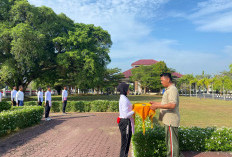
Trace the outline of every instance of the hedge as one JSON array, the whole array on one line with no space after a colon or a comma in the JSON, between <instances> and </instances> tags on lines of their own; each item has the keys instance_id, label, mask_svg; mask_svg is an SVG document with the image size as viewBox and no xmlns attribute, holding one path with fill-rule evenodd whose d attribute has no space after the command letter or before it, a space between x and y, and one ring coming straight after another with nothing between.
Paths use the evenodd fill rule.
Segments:
<instances>
[{"instance_id":1,"label":"hedge","mask_svg":"<svg viewBox=\"0 0 232 157\"><path fill-rule=\"evenodd\" d=\"M66 111L69 112L117 112L119 111L118 106L118 101L99 100L98 100L94 100L96 101L68 101L66 108ZM62 102L60 101L53 101L52 104L51 112L61 112L62 110ZM23 103L26 106L37 106L37 102L31 101Z\"/></svg>"},{"instance_id":2,"label":"hedge","mask_svg":"<svg viewBox=\"0 0 232 157\"><path fill-rule=\"evenodd\" d=\"M11 107L11 103L9 102L0 102L0 112L1 112L5 110L9 110Z\"/></svg>"},{"instance_id":3,"label":"hedge","mask_svg":"<svg viewBox=\"0 0 232 157\"><path fill-rule=\"evenodd\" d=\"M201 128L197 127L187 128L189 127L179 127L179 134L180 150L183 151L202 151L200 152L207 151L232 151L232 129L228 128L222 128L218 129L214 127ZM136 129L135 133L132 138L133 148L135 157L151 157L155 156L156 157L165 157L166 153L165 136L164 127L157 124L156 123L155 127L151 130L149 122L146 122L146 132L144 136L141 127L142 125L140 120L136 120ZM138 119L140 118L135 118Z\"/></svg>"},{"instance_id":4,"label":"hedge","mask_svg":"<svg viewBox=\"0 0 232 157\"><path fill-rule=\"evenodd\" d=\"M10 110L8 111L4 111L0 113L0 136L6 135L7 134L17 129L20 129L28 127L33 125L39 123L42 118L44 110L44 108L39 106L28 107L24 106L26 107L14 107Z\"/></svg>"}]
</instances>

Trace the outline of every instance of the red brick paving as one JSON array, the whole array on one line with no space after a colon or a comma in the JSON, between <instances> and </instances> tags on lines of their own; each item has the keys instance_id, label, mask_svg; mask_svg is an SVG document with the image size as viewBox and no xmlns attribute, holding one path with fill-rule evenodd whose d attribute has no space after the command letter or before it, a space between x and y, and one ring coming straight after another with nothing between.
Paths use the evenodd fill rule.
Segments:
<instances>
[{"instance_id":1,"label":"red brick paving","mask_svg":"<svg viewBox=\"0 0 232 157\"><path fill-rule=\"evenodd\" d=\"M117 125L116 120L118 113L74 113L66 115L56 114L51 114L52 121L46 122L44 120L37 126L25 129L18 132L2 139L0 139L0 157L119 157L120 145L120 133ZM219 152L221 153L213 152L202 153L194 152L183 152L185 157L232 157L231 153L227 153Z\"/></svg>"},{"instance_id":2,"label":"red brick paving","mask_svg":"<svg viewBox=\"0 0 232 157\"><path fill-rule=\"evenodd\" d=\"M28 157L26 156L34 157L100 157L118 157L120 149L120 133L117 125L116 120L118 113L71 113L73 114L64 115L58 114L51 116L52 120L48 122L42 121L40 125L30 128L26 129L8 137L0 140L0 157Z\"/></svg>"}]
</instances>

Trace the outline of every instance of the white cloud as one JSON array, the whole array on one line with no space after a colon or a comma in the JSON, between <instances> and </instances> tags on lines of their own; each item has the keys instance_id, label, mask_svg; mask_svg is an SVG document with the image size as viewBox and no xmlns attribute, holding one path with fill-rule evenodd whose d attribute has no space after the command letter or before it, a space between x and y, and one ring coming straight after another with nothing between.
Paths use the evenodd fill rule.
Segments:
<instances>
[{"instance_id":1,"label":"white cloud","mask_svg":"<svg viewBox=\"0 0 232 157\"><path fill-rule=\"evenodd\" d=\"M157 39L152 35L152 31L157 28L141 21L141 19L145 20L160 16L159 9L170 0L99 0L95 1L91 0L50 0L46 1L42 0L30 0L28 1L37 6L45 5L52 8L57 13L64 13L76 22L80 22L88 24L95 24L96 26L100 26L109 31L112 37L113 45L110 55L112 60L110 67L118 67L124 70L129 69L132 62L141 59L150 59L163 60L171 67L182 73L200 73L204 70L210 73L219 72L226 68L224 65L229 65L230 61L228 56L227 60L219 55L202 52L196 52L185 50L176 50L173 46L179 45L178 41L170 39ZM212 0L207 3L199 3L197 10L190 16L188 15L191 20L198 25L198 29L202 31L210 31L208 30L217 31L232 31L228 22L231 14L229 12L227 16L221 17L221 14L226 15L226 11L230 6L228 8L218 7L217 12L214 8L215 2ZM174 12L171 14L175 17L184 17L185 14ZM228 0L220 0L228 4L229 4ZM220 24L216 20L221 20ZM220 13L223 9L224 13ZM215 64L216 60L218 64Z\"/></svg>"},{"instance_id":2,"label":"white cloud","mask_svg":"<svg viewBox=\"0 0 232 157\"><path fill-rule=\"evenodd\" d=\"M198 5L194 12L190 15L188 15L188 18L193 21L193 23L197 25L197 30L201 31L214 32L232 32L232 1L230 0L209 0L202 2L198 3Z\"/></svg>"}]
</instances>

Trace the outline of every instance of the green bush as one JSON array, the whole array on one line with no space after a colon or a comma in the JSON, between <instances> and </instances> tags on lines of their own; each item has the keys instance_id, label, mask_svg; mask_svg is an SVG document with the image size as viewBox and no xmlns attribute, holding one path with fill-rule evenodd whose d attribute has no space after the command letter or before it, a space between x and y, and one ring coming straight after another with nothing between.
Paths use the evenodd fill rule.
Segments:
<instances>
[{"instance_id":1,"label":"green bush","mask_svg":"<svg viewBox=\"0 0 232 157\"><path fill-rule=\"evenodd\" d=\"M66 112L118 112L119 110L118 105L118 101L99 100L94 100L96 101L68 101L66 107ZM52 112L61 112L63 107L63 103L60 101L52 101L51 113ZM37 102L33 101L29 101L24 103L24 106L36 106L38 105Z\"/></svg>"},{"instance_id":2,"label":"green bush","mask_svg":"<svg viewBox=\"0 0 232 157\"><path fill-rule=\"evenodd\" d=\"M24 106L26 107L13 107L12 110L6 111L1 112L0 115L0 136L2 136L13 131L17 129L20 129L31 126L35 124L39 123L42 118L44 109L43 108L43 107L38 106L28 107Z\"/></svg>"},{"instance_id":3,"label":"green bush","mask_svg":"<svg viewBox=\"0 0 232 157\"><path fill-rule=\"evenodd\" d=\"M0 112L1 112L5 110L9 110L11 107L11 103L9 102L0 102Z\"/></svg>"},{"instance_id":4,"label":"green bush","mask_svg":"<svg viewBox=\"0 0 232 157\"><path fill-rule=\"evenodd\" d=\"M226 128L217 129L214 127L203 128L195 127L190 128L186 127L179 127L179 134L180 150L183 151L232 151L232 129ZM165 136L164 127L157 124L156 123L153 129L150 128L150 121L146 120L145 127L146 125L146 132L143 136L142 129L142 122L140 117L136 116L135 128L135 133L132 138L133 147L134 151L135 157L147 157L147 156L151 157L155 156L156 157L165 157L166 153ZM156 121L156 119L153 120Z\"/></svg>"},{"instance_id":5,"label":"green bush","mask_svg":"<svg viewBox=\"0 0 232 157\"><path fill-rule=\"evenodd\" d=\"M106 112L109 106L109 101L105 100L94 100L96 101L92 101L91 104L91 111L94 112Z\"/></svg>"},{"instance_id":6,"label":"green bush","mask_svg":"<svg viewBox=\"0 0 232 157\"><path fill-rule=\"evenodd\" d=\"M119 102L117 101L109 101L109 106L108 111L111 112L119 112Z\"/></svg>"},{"instance_id":7,"label":"green bush","mask_svg":"<svg viewBox=\"0 0 232 157\"><path fill-rule=\"evenodd\" d=\"M51 112L58 112L62 111L62 102L58 101L53 101L52 103Z\"/></svg>"},{"instance_id":8,"label":"green bush","mask_svg":"<svg viewBox=\"0 0 232 157\"><path fill-rule=\"evenodd\" d=\"M24 102L24 106L38 106L38 102L34 101L26 101L28 102Z\"/></svg>"},{"instance_id":9,"label":"green bush","mask_svg":"<svg viewBox=\"0 0 232 157\"><path fill-rule=\"evenodd\" d=\"M226 128L219 128L221 129L214 130L209 138L207 138L205 144L206 142L206 150L219 151L232 151L232 129Z\"/></svg>"}]
</instances>

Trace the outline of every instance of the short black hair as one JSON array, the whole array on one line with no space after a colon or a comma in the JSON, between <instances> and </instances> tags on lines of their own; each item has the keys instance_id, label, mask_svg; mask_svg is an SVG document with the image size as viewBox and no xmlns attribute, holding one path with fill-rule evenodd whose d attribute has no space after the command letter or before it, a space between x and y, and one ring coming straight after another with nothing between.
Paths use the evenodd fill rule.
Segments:
<instances>
[{"instance_id":1,"label":"short black hair","mask_svg":"<svg viewBox=\"0 0 232 157\"><path fill-rule=\"evenodd\" d=\"M49 86L47 86L47 88L52 88Z\"/></svg>"},{"instance_id":2,"label":"short black hair","mask_svg":"<svg viewBox=\"0 0 232 157\"><path fill-rule=\"evenodd\" d=\"M163 73L159 76L162 77L168 77L170 80L171 82L173 79L171 73Z\"/></svg>"}]
</instances>

